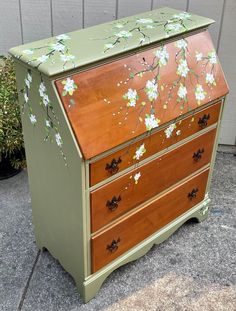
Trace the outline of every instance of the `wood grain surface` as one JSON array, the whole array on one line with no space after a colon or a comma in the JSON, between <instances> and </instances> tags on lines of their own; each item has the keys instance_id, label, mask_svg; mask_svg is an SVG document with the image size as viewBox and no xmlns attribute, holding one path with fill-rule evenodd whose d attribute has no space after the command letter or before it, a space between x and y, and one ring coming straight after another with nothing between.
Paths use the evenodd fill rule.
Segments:
<instances>
[{"instance_id":1,"label":"wood grain surface","mask_svg":"<svg viewBox=\"0 0 236 311\"><path fill-rule=\"evenodd\" d=\"M185 144L130 172L111 182L91 192L91 222L92 232L94 232L131 209L137 206L173 185L180 180L186 177L196 171L210 162L216 133L216 128L204 134ZM119 198L118 207L114 210L110 210L108 202L111 202L114 197ZM193 157L193 154L200 150L205 149L200 158L197 162ZM137 183L135 183L135 176L139 174L141 175Z\"/></svg>"},{"instance_id":2,"label":"wood grain surface","mask_svg":"<svg viewBox=\"0 0 236 311\"><path fill-rule=\"evenodd\" d=\"M193 134L202 130L202 128L198 123L200 119L209 114L210 117L205 128L218 122L219 112L220 112L221 102L219 102L211 106L198 112L194 112L188 117L178 122L175 122L176 127L174 131L171 136L167 138L165 133L166 127L163 129L130 145L99 160L95 162L90 164L90 186L92 186L116 174L106 169L107 165L112 163L114 158L117 162L119 158L122 161L118 164L118 168L117 172L119 172L156 153L180 141ZM143 143L146 151L139 159L134 158L137 150ZM178 135L176 134L181 133Z\"/></svg>"},{"instance_id":3,"label":"wood grain surface","mask_svg":"<svg viewBox=\"0 0 236 311\"><path fill-rule=\"evenodd\" d=\"M173 220L204 199L209 170L206 170L160 198L148 205L142 208L105 231L96 236L92 237L92 267L93 273L95 272L146 238ZM190 200L188 195L192 190L197 188L198 190L196 197ZM108 249L112 244L113 241L118 242L117 245L119 247L112 252Z\"/></svg>"},{"instance_id":4,"label":"wood grain surface","mask_svg":"<svg viewBox=\"0 0 236 311\"><path fill-rule=\"evenodd\" d=\"M213 65L209 60L209 54L215 51L208 32L204 32L185 38L186 48L179 48L179 43L173 42L165 46L169 56L167 65L160 65L155 56L159 48L154 48L107 64L93 69L76 74L70 77L76 83L77 87L72 96L68 94L63 97L64 80L57 80L56 85L76 137L80 145L83 155L87 160L99 154L134 138L145 132L149 135L145 122L147 116L153 115L161 125L173 119L226 94L228 90L221 67L216 58ZM158 98L150 102L146 88L146 82L157 79L158 89ZM123 97L130 89L137 91L138 98L135 106L127 106L128 100ZM180 86L185 86L187 90L186 99L180 100L178 94ZM186 60L189 70L185 77L178 74L178 68L185 67ZM216 85L206 83L206 73L213 74ZM195 93L198 86L203 88L202 96L198 100ZM202 61L196 61L196 53L202 53Z\"/></svg>"}]
</instances>

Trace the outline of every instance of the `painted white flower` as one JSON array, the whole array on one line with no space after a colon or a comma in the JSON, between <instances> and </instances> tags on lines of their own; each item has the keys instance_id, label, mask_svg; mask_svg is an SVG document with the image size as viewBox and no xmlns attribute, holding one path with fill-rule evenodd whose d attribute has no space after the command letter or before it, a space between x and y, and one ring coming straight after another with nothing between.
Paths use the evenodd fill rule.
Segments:
<instances>
[{"instance_id":1,"label":"painted white flower","mask_svg":"<svg viewBox=\"0 0 236 311\"><path fill-rule=\"evenodd\" d=\"M49 102L49 98L48 95L44 94L43 99L42 97L43 103L45 107L48 106Z\"/></svg>"},{"instance_id":2,"label":"painted white flower","mask_svg":"<svg viewBox=\"0 0 236 311\"><path fill-rule=\"evenodd\" d=\"M61 147L62 145L62 139L59 133L56 133L55 135L55 139L58 146Z\"/></svg>"},{"instance_id":3,"label":"painted white flower","mask_svg":"<svg viewBox=\"0 0 236 311\"><path fill-rule=\"evenodd\" d=\"M196 56L195 54L196 58L196 60L199 61L201 61L203 57L203 54L198 52L196 52Z\"/></svg>"},{"instance_id":4,"label":"painted white flower","mask_svg":"<svg viewBox=\"0 0 236 311\"><path fill-rule=\"evenodd\" d=\"M174 18L182 20L189 19L191 16L192 15L186 12L182 12L178 14L174 14L173 17Z\"/></svg>"},{"instance_id":5,"label":"painted white flower","mask_svg":"<svg viewBox=\"0 0 236 311\"><path fill-rule=\"evenodd\" d=\"M35 115L31 114L30 113L29 119L30 117L30 121L33 125L37 122L36 117Z\"/></svg>"},{"instance_id":6,"label":"painted white flower","mask_svg":"<svg viewBox=\"0 0 236 311\"><path fill-rule=\"evenodd\" d=\"M43 63L48 60L49 56L47 55L41 55L41 56L37 58L37 60L38 62Z\"/></svg>"},{"instance_id":7,"label":"painted white flower","mask_svg":"<svg viewBox=\"0 0 236 311\"><path fill-rule=\"evenodd\" d=\"M168 128L166 128L165 132L164 130L166 137L167 138L171 137L173 132L176 127L177 126L173 123L174 124L170 124Z\"/></svg>"},{"instance_id":8,"label":"painted white flower","mask_svg":"<svg viewBox=\"0 0 236 311\"><path fill-rule=\"evenodd\" d=\"M51 127L51 124L49 120L45 120L46 127Z\"/></svg>"},{"instance_id":9,"label":"painted white flower","mask_svg":"<svg viewBox=\"0 0 236 311\"><path fill-rule=\"evenodd\" d=\"M184 86L183 85L181 82L177 93L180 98L182 99L186 98L187 92L187 88Z\"/></svg>"},{"instance_id":10,"label":"painted white flower","mask_svg":"<svg viewBox=\"0 0 236 311\"><path fill-rule=\"evenodd\" d=\"M191 17L191 16L192 15L187 12L183 12L179 14L179 17L182 19L187 19Z\"/></svg>"},{"instance_id":11,"label":"painted white flower","mask_svg":"<svg viewBox=\"0 0 236 311\"><path fill-rule=\"evenodd\" d=\"M159 63L161 66L164 65L162 66L166 65L169 59L169 54L165 45L163 48L157 50L155 54L159 59Z\"/></svg>"},{"instance_id":12,"label":"painted white flower","mask_svg":"<svg viewBox=\"0 0 236 311\"><path fill-rule=\"evenodd\" d=\"M206 73L206 83L212 84L215 85L215 82L214 75L209 73Z\"/></svg>"},{"instance_id":13,"label":"painted white flower","mask_svg":"<svg viewBox=\"0 0 236 311\"><path fill-rule=\"evenodd\" d=\"M24 80L25 84L26 85L28 89L30 89L30 85L32 81L32 75L28 72L27 76Z\"/></svg>"},{"instance_id":14,"label":"painted white flower","mask_svg":"<svg viewBox=\"0 0 236 311\"><path fill-rule=\"evenodd\" d=\"M178 30L182 29L183 26L179 23L168 23L166 27L167 30L172 31L180 31Z\"/></svg>"},{"instance_id":15,"label":"painted white flower","mask_svg":"<svg viewBox=\"0 0 236 311\"><path fill-rule=\"evenodd\" d=\"M195 89L195 97L197 101L201 101L205 99L206 92L204 91L202 85L198 84L197 85Z\"/></svg>"},{"instance_id":16,"label":"painted white flower","mask_svg":"<svg viewBox=\"0 0 236 311\"><path fill-rule=\"evenodd\" d=\"M144 27L147 29L152 29L156 28L152 25L149 24Z\"/></svg>"},{"instance_id":17,"label":"painted white flower","mask_svg":"<svg viewBox=\"0 0 236 311\"><path fill-rule=\"evenodd\" d=\"M186 40L182 39L180 40L178 40L175 45L180 49L182 49L186 50L188 44Z\"/></svg>"},{"instance_id":18,"label":"painted white flower","mask_svg":"<svg viewBox=\"0 0 236 311\"><path fill-rule=\"evenodd\" d=\"M146 151L144 142L140 147L137 148L134 156L133 159L139 160L143 155Z\"/></svg>"},{"instance_id":19,"label":"painted white flower","mask_svg":"<svg viewBox=\"0 0 236 311\"><path fill-rule=\"evenodd\" d=\"M57 36L56 35L56 39L61 40L70 40L71 38L66 34L62 34Z\"/></svg>"},{"instance_id":20,"label":"painted white flower","mask_svg":"<svg viewBox=\"0 0 236 311\"><path fill-rule=\"evenodd\" d=\"M24 93L24 99L25 103L27 103L29 99L28 95L26 94L28 93Z\"/></svg>"},{"instance_id":21,"label":"painted white flower","mask_svg":"<svg viewBox=\"0 0 236 311\"><path fill-rule=\"evenodd\" d=\"M110 49L114 47L113 43L108 43L103 46L107 49Z\"/></svg>"},{"instance_id":22,"label":"painted white flower","mask_svg":"<svg viewBox=\"0 0 236 311\"><path fill-rule=\"evenodd\" d=\"M141 177L141 173L139 172L134 175L135 184L137 184L140 177Z\"/></svg>"},{"instance_id":23,"label":"painted white flower","mask_svg":"<svg viewBox=\"0 0 236 311\"><path fill-rule=\"evenodd\" d=\"M45 107L47 107L50 101L48 95L46 93L46 87L44 82L41 82L39 86L39 90L38 88L40 96Z\"/></svg>"},{"instance_id":24,"label":"painted white flower","mask_svg":"<svg viewBox=\"0 0 236 311\"><path fill-rule=\"evenodd\" d=\"M63 86L64 85L63 89L64 93L63 91L63 96L64 96L68 93L70 94L68 95L73 95L74 91L77 89L77 85L75 83L73 79L69 78L66 78L68 79L62 81Z\"/></svg>"},{"instance_id":25,"label":"painted white flower","mask_svg":"<svg viewBox=\"0 0 236 311\"><path fill-rule=\"evenodd\" d=\"M40 97L43 97L45 92L46 92L46 88L44 82L41 82L39 86L39 91Z\"/></svg>"},{"instance_id":26,"label":"painted white flower","mask_svg":"<svg viewBox=\"0 0 236 311\"><path fill-rule=\"evenodd\" d=\"M145 121L146 129L148 130L152 130L154 128L158 127L159 123L159 121L157 118L156 119L154 114L149 114L151 115L146 114Z\"/></svg>"},{"instance_id":27,"label":"painted white flower","mask_svg":"<svg viewBox=\"0 0 236 311\"><path fill-rule=\"evenodd\" d=\"M181 130L177 130L176 133L177 137L178 136L181 134Z\"/></svg>"},{"instance_id":28,"label":"painted white flower","mask_svg":"<svg viewBox=\"0 0 236 311\"><path fill-rule=\"evenodd\" d=\"M70 54L61 54L60 57L61 61L65 62L74 60L75 58L75 56Z\"/></svg>"},{"instance_id":29,"label":"painted white flower","mask_svg":"<svg viewBox=\"0 0 236 311\"><path fill-rule=\"evenodd\" d=\"M117 33L115 33L115 36L119 38L127 38L132 37L132 33L128 31L123 30Z\"/></svg>"},{"instance_id":30,"label":"painted white flower","mask_svg":"<svg viewBox=\"0 0 236 311\"><path fill-rule=\"evenodd\" d=\"M152 101L156 100L158 96L158 86L155 80L153 79L154 80L149 80L147 81L145 91L147 95L149 100Z\"/></svg>"},{"instance_id":31,"label":"painted white flower","mask_svg":"<svg viewBox=\"0 0 236 311\"><path fill-rule=\"evenodd\" d=\"M32 76L29 72L27 75L27 79L31 84L32 80Z\"/></svg>"},{"instance_id":32,"label":"painted white flower","mask_svg":"<svg viewBox=\"0 0 236 311\"><path fill-rule=\"evenodd\" d=\"M56 43L51 45L51 48L56 51L64 51L65 49L65 45L58 42Z\"/></svg>"},{"instance_id":33,"label":"painted white flower","mask_svg":"<svg viewBox=\"0 0 236 311\"><path fill-rule=\"evenodd\" d=\"M188 65L186 60L184 59L180 59L179 64L177 70L177 74L183 77L186 77L189 71Z\"/></svg>"},{"instance_id":34,"label":"painted white flower","mask_svg":"<svg viewBox=\"0 0 236 311\"><path fill-rule=\"evenodd\" d=\"M116 25L115 23L115 27L119 29L124 27L125 26L121 23L117 23Z\"/></svg>"},{"instance_id":35,"label":"painted white flower","mask_svg":"<svg viewBox=\"0 0 236 311\"><path fill-rule=\"evenodd\" d=\"M204 216L207 212L208 210L208 206L205 206L205 207L201 209L202 215Z\"/></svg>"},{"instance_id":36,"label":"painted white flower","mask_svg":"<svg viewBox=\"0 0 236 311\"><path fill-rule=\"evenodd\" d=\"M74 80L69 78L68 79L67 77L66 82L64 86L64 91L65 89L68 93L71 89L74 90Z\"/></svg>"},{"instance_id":37,"label":"painted white flower","mask_svg":"<svg viewBox=\"0 0 236 311\"><path fill-rule=\"evenodd\" d=\"M146 18L144 18L137 19L137 22L143 24L148 24L153 23L153 20L149 18L145 19Z\"/></svg>"},{"instance_id":38,"label":"painted white flower","mask_svg":"<svg viewBox=\"0 0 236 311\"><path fill-rule=\"evenodd\" d=\"M136 106L136 102L138 98L137 91L132 89L128 89L128 91L123 97L124 99L128 99L128 101L127 106L131 107L135 107Z\"/></svg>"},{"instance_id":39,"label":"painted white flower","mask_svg":"<svg viewBox=\"0 0 236 311\"><path fill-rule=\"evenodd\" d=\"M30 87L30 81L28 79L24 79L25 84L29 89Z\"/></svg>"},{"instance_id":40,"label":"painted white flower","mask_svg":"<svg viewBox=\"0 0 236 311\"><path fill-rule=\"evenodd\" d=\"M208 58L211 64L214 65L212 64L217 64L217 56L215 52L216 51L211 51L213 52L208 53Z\"/></svg>"},{"instance_id":41,"label":"painted white flower","mask_svg":"<svg viewBox=\"0 0 236 311\"><path fill-rule=\"evenodd\" d=\"M147 40L143 37L142 36L139 40L140 45L141 44L145 42Z\"/></svg>"},{"instance_id":42,"label":"painted white flower","mask_svg":"<svg viewBox=\"0 0 236 311\"><path fill-rule=\"evenodd\" d=\"M27 50L23 50L23 54L30 55L31 55L35 52L34 51L30 49L25 49Z\"/></svg>"}]
</instances>

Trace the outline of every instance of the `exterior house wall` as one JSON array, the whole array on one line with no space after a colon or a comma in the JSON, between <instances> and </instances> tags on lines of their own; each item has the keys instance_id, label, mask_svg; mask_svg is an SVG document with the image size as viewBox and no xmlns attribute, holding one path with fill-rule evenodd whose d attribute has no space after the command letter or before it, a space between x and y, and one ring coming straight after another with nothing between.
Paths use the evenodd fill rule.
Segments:
<instances>
[{"instance_id":1,"label":"exterior house wall","mask_svg":"<svg viewBox=\"0 0 236 311\"><path fill-rule=\"evenodd\" d=\"M224 113L220 135L220 144L235 145L236 135L236 62L234 62L236 46L236 0L126 0L103 0L99 1L95 0L39 0L35 1L31 0L9 0L7 1L1 1L0 20L0 54L6 54L9 48L25 43L71 31L81 28L90 26L158 8L163 6L167 6L182 10L188 11L214 19L216 22L210 29L211 34L230 87L230 92Z\"/></svg>"}]
</instances>

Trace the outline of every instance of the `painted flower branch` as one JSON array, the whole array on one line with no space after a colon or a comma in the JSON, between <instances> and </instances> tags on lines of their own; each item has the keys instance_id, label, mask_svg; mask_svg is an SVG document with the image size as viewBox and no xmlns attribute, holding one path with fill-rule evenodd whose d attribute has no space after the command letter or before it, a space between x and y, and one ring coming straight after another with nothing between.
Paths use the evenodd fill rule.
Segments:
<instances>
[{"instance_id":1,"label":"painted flower branch","mask_svg":"<svg viewBox=\"0 0 236 311\"><path fill-rule=\"evenodd\" d=\"M213 51L211 51L206 55L204 57L203 53L197 51L195 55L197 62L202 62L204 66L205 69L202 74L205 75L205 82L209 85L216 86L215 74L214 72L215 66L218 62L216 53L213 49ZM210 65L210 69L207 73L207 69Z\"/></svg>"},{"instance_id":2,"label":"painted flower branch","mask_svg":"<svg viewBox=\"0 0 236 311\"><path fill-rule=\"evenodd\" d=\"M28 64L32 64L33 66L37 68L42 64L51 60L51 64L55 62L55 56L57 56L62 63L63 69L64 70L67 63L71 61L75 68L75 66L74 59L75 61L75 56L71 54L70 55L70 50L67 41L71 39L67 34L61 34L55 38L47 45L42 46L34 48L26 49L22 51L22 55L18 58L20 58L24 55L32 55L32 59L28 60Z\"/></svg>"},{"instance_id":3,"label":"painted flower branch","mask_svg":"<svg viewBox=\"0 0 236 311\"><path fill-rule=\"evenodd\" d=\"M55 142L58 147L59 147L60 151L61 154L65 162L66 167L67 165L67 160L65 154L63 150L63 143L59 130L60 123L56 115L52 104L47 93L47 90L44 82L42 78L41 77L41 82L38 89L40 98L40 105L44 111L45 119L44 118L45 126L44 126L46 133L46 137L45 135L44 141L46 141Z\"/></svg>"},{"instance_id":4,"label":"painted flower branch","mask_svg":"<svg viewBox=\"0 0 236 311\"><path fill-rule=\"evenodd\" d=\"M144 121L148 136L153 128L159 127L160 121L156 114L156 105L161 103L161 90L167 89L167 98L162 108L167 109L167 105L174 97L174 92L177 96L176 105L180 103L180 115L184 107L189 104L187 80L194 88L194 94L197 104L200 105L207 95L204 85L204 83L214 86L216 85L214 74L214 67L217 62L216 54L213 50L205 56L197 52L195 62L202 62L205 69L200 72L196 72L190 65L190 60L192 56L188 49L188 43L187 39L182 39L175 42L175 47L178 49L175 55L176 73L177 78L168 85L162 82L161 68L168 65L170 57L167 46L162 46L155 51L153 59L150 63L143 58L139 63L143 68L137 70L126 65L123 65L130 71L129 76L125 81L117 82L118 87L124 82L128 87L122 98L125 100L127 112L130 109L137 109L137 123ZM164 130L165 138L167 139L174 135L178 136L182 134L175 121ZM136 150L133 159L137 165L146 151L144 140ZM142 79L143 83L139 89L133 88L129 83L138 78ZM147 108L148 104L150 107L150 112L146 113L143 119L143 113ZM146 99L142 100L145 94ZM149 77L145 79L147 73Z\"/></svg>"},{"instance_id":5,"label":"painted flower branch","mask_svg":"<svg viewBox=\"0 0 236 311\"><path fill-rule=\"evenodd\" d=\"M66 166L67 166L67 160L65 154L63 150L63 141L59 130L60 124L58 117L57 117L52 104L48 95L47 88L41 76L41 81L38 88L39 96L40 100L39 104L43 110L44 122L44 126L46 134L44 140L45 141L55 142L58 147L63 158ZM31 104L30 93L31 86L32 82L32 75L29 69L26 76L24 80L24 85L20 92L22 93L23 97L22 113L24 114L28 110L29 120L34 127L38 122L38 118L34 112Z\"/></svg>"},{"instance_id":6,"label":"painted flower branch","mask_svg":"<svg viewBox=\"0 0 236 311\"><path fill-rule=\"evenodd\" d=\"M169 19L163 20L157 20L150 18L139 18L135 20L132 20L116 23L112 25L115 30L113 34L101 40L108 40L109 42L104 45L104 53L115 47L117 45L123 43L126 45L127 42L134 37L134 34L138 34L139 45L143 45L146 41L150 41L149 31L159 29L157 28L162 28L166 35L167 38L171 33L175 33L181 30L187 31L188 29L186 24L186 20L191 20L191 15L186 12L180 12L182 13L172 15ZM134 26L129 28L125 27L133 24Z\"/></svg>"},{"instance_id":7,"label":"painted flower branch","mask_svg":"<svg viewBox=\"0 0 236 311\"><path fill-rule=\"evenodd\" d=\"M148 102L150 106L150 112L146 114L144 120L147 131L150 131L155 128L159 125L160 121L156 116L155 106L157 102L159 96L159 92L158 88L160 79L161 79L160 75L160 71L161 67L166 66L168 62L169 58L169 54L165 45L155 51L153 59L150 65L144 58L141 63L145 68L141 70L135 72L131 72L128 82L133 79L137 77L143 78L146 73L152 73L152 78L147 80L143 86L138 91L130 88L127 93L123 95L123 98L128 101L127 103L127 107L135 107L136 103L139 98L138 92L144 92L147 100L142 102L140 106L139 115L139 122L143 122L142 113Z\"/></svg>"},{"instance_id":8,"label":"painted flower branch","mask_svg":"<svg viewBox=\"0 0 236 311\"><path fill-rule=\"evenodd\" d=\"M29 119L32 124L35 125L37 121L35 114L33 113L33 109L30 102L29 98L30 94L30 90L32 82L32 76L30 68L28 71L27 69L27 74L24 80L24 85L22 89L19 91L22 93L23 97L22 113L24 114L27 108L28 111Z\"/></svg>"}]
</instances>

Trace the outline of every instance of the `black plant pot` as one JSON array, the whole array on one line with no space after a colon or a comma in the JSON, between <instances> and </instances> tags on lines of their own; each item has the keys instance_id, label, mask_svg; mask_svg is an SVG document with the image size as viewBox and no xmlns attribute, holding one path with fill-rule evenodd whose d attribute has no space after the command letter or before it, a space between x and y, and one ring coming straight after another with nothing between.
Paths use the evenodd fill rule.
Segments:
<instances>
[{"instance_id":1,"label":"black plant pot","mask_svg":"<svg viewBox=\"0 0 236 311\"><path fill-rule=\"evenodd\" d=\"M6 156L2 156L2 158L0 162L0 180L6 179L11 177L17 174L22 170L21 168L17 169L16 169L11 165L10 158Z\"/></svg>"}]
</instances>

